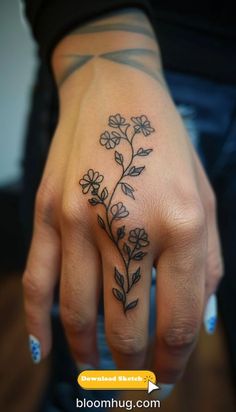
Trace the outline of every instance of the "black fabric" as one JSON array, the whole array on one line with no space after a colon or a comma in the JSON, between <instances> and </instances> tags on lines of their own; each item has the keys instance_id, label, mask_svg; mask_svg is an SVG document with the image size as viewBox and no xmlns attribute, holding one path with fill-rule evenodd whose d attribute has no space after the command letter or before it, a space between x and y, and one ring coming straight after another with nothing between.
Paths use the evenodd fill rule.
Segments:
<instances>
[{"instance_id":1,"label":"black fabric","mask_svg":"<svg viewBox=\"0 0 236 412\"><path fill-rule=\"evenodd\" d=\"M177 2L172 0L87 0L83 2L78 0L25 0L25 10L35 38L38 43L41 56L49 61L52 50L60 39L72 29L85 23L92 19L121 8L128 7L138 7L145 11L152 23L159 41L163 58L164 68L206 76L220 81L236 83L236 17L233 2L229 0L222 2L206 2L181 0Z\"/></svg>"},{"instance_id":2,"label":"black fabric","mask_svg":"<svg viewBox=\"0 0 236 412\"><path fill-rule=\"evenodd\" d=\"M32 28L34 36L40 47L41 56L48 58L54 46L64 35L75 27L77 27L91 20L92 19L124 7L141 7L148 15L151 20L151 8L148 1L144 0L103 0L99 1L93 0L87 0L83 2L76 0L26 0L25 2L26 6L25 11Z\"/></svg>"}]
</instances>

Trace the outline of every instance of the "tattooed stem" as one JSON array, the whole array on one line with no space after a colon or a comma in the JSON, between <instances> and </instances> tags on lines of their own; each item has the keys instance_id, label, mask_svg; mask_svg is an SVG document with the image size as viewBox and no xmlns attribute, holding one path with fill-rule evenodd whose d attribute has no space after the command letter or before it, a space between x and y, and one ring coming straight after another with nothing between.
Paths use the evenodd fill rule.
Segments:
<instances>
[{"instance_id":1,"label":"tattooed stem","mask_svg":"<svg viewBox=\"0 0 236 412\"><path fill-rule=\"evenodd\" d=\"M113 233L111 223L110 224L108 213L109 209L107 206L106 211L106 219L109 230L109 234L111 239L116 247L123 261L125 268L127 268L127 263L121 250L119 246L119 244L116 240Z\"/></svg>"},{"instance_id":2,"label":"tattooed stem","mask_svg":"<svg viewBox=\"0 0 236 412\"><path fill-rule=\"evenodd\" d=\"M114 196L116 192L119 185L121 184L122 180L126 175L126 173L132 164L134 156L133 141L134 137L136 134L136 132L135 131L130 141L129 140L126 136L126 139L124 139L128 142L131 148L131 154L129 162L126 168L125 169L122 163L123 171L119 179L116 184L110 197L110 199L108 203L108 210L110 210L111 204ZM114 220L113 218L112 221Z\"/></svg>"},{"instance_id":3,"label":"tattooed stem","mask_svg":"<svg viewBox=\"0 0 236 412\"><path fill-rule=\"evenodd\" d=\"M129 162L126 168L125 169L122 163L122 167L123 171L113 190L106 208L106 217L107 223L109 228L110 236L119 252L124 264L126 273L127 290L126 293L128 293L130 289L129 268L130 261L131 259L129 257L127 263L120 248L118 242L115 240L112 229L112 224L115 220L114 215L110 220L109 218L110 206L111 208L112 201L116 193L118 187L121 183L124 176L127 171L132 164L134 156L133 141L134 137L136 134L136 132L134 132L131 138L131 140L129 140L126 134L122 131L121 127L119 127L120 132L125 135L124 139L129 143L131 150L131 154Z\"/></svg>"},{"instance_id":4,"label":"tattooed stem","mask_svg":"<svg viewBox=\"0 0 236 412\"><path fill-rule=\"evenodd\" d=\"M134 155L133 140L136 134L136 132L134 132L133 136L132 136L130 141L128 140L129 143L131 148L131 155L130 160L127 166L124 171L123 176L122 178L127 175L128 174L126 174L128 170L132 164L133 163Z\"/></svg>"}]
</instances>

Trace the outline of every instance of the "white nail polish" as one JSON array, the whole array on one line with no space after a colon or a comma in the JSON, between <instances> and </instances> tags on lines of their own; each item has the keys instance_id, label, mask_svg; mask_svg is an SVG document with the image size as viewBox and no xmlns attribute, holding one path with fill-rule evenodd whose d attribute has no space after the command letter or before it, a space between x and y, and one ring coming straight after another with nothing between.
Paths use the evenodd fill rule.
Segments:
<instances>
[{"instance_id":1,"label":"white nail polish","mask_svg":"<svg viewBox=\"0 0 236 412\"><path fill-rule=\"evenodd\" d=\"M81 372L85 370L94 370L95 368L90 364L81 363L77 362L77 366L78 368Z\"/></svg>"},{"instance_id":2,"label":"white nail polish","mask_svg":"<svg viewBox=\"0 0 236 412\"><path fill-rule=\"evenodd\" d=\"M205 329L208 334L213 334L215 330L217 321L217 299L215 294L212 294L209 299L206 306L204 317L204 325Z\"/></svg>"},{"instance_id":3,"label":"white nail polish","mask_svg":"<svg viewBox=\"0 0 236 412\"><path fill-rule=\"evenodd\" d=\"M173 384L163 384L158 382L158 387L159 385L160 390L157 391L157 396L158 400L162 401L163 400L167 398L171 393L175 385Z\"/></svg>"},{"instance_id":4,"label":"white nail polish","mask_svg":"<svg viewBox=\"0 0 236 412\"><path fill-rule=\"evenodd\" d=\"M35 364L38 364L41 360L41 346L39 341L35 336L31 335L29 335L29 347L31 354L32 359Z\"/></svg>"}]
</instances>

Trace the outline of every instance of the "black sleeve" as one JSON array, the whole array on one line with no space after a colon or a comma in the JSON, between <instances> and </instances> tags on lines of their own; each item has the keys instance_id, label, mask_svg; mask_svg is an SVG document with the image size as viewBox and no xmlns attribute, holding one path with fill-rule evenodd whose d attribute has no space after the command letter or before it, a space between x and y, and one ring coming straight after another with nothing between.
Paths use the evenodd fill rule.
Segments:
<instances>
[{"instance_id":1,"label":"black sleeve","mask_svg":"<svg viewBox=\"0 0 236 412\"><path fill-rule=\"evenodd\" d=\"M41 57L48 59L53 49L57 43L64 35L75 27L81 25L94 18L101 16L105 13L111 12L124 7L137 7L143 9L150 18L152 18L151 6L148 0L24 0L25 6L25 14L31 26L34 37L38 44Z\"/></svg>"}]
</instances>

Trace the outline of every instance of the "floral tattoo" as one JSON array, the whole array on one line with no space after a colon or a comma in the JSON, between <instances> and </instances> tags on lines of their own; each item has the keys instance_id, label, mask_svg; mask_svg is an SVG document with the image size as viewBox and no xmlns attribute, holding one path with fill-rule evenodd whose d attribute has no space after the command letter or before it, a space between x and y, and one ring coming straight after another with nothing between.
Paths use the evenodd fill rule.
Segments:
<instances>
[{"instance_id":1,"label":"floral tattoo","mask_svg":"<svg viewBox=\"0 0 236 412\"><path fill-rule=\"evenodd\" d=\"M128 297L129 291L141 280L141 266L133 268L135 262L141 261L148 253L142 250L149 245L148 235L144 228L137 227L131 230L127 234L126 226L121 224L118 228L114 229L113 225L114 221L120 221L128 216L129 212L124 204L120 201L116 203L112 200L120 189L123 194L133 199L135 190L133 186L127 182L127 178L139 176L144 170L146 166L135 166L134 161L135 157L142 157L147 156L151 153L153 149L140 147L135 150L134 143L135 136L142 134L145 138L155 131L146 115L142 115L137 117L132 117L128 123L125 118L119 114L109 116L108 125L112 130L105 130L100 137L100 144L109 150L114 149L119 145L122 139L126 142L129 148L129 155L124 158L123 154L115 150L114 157L116 163L120 166L121 170L120 177L109 194L107 187L100 187L105 177L98 172L90 168L79 182L82 188L84 194L90 193L93 196L88 200L91 206L101 205L104 209L104 213L102 216L98 214L97 219L99 225L107 234L115 246L121 258L125 273L121 273L115 266L114 271L114 278L116 285L112 290L113 296L122 304L125 315L128 310L137 307L139 299L130 300Z\"/></svg>"}]
</instances>

